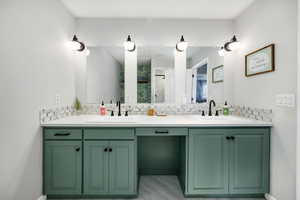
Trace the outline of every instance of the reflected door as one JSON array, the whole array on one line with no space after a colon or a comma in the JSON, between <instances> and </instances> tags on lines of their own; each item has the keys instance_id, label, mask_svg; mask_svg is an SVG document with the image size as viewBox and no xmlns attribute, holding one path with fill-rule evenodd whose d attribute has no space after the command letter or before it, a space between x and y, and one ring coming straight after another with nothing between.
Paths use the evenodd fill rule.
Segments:
<instances>
[{"instance_id":1,"label":"reflected door","mask_svg":"<svg viewBox=\"0 0 300 200\"><path fill-rule=\"evenodd\" d=\"M165 75L161 74L156 74L155 77L155 103L164 103L165 101Z\"/></svg>"},{"instance_id":2,"label":"reflected door","mask_svg":"<svg viewBox=\"0 0 300 200\"><path fill-rule=\"evenodd\" d=\"M193 72L193 88L192 86L193 93L192 102L195 103L203 103L207 102L207 64L204 64L199 67L194 69Z\"/></svg>"}]
</instances>

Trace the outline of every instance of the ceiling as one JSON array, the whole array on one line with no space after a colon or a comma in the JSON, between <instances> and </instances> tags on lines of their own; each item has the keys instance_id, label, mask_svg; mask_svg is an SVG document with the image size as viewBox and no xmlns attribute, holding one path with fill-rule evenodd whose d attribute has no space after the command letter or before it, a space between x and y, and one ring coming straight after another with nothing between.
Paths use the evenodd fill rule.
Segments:
<instances>
[{"instance_id":1,"label":"ceiling","mask_svg":"<svg viewBox=\"0 0 300 200\"><path fill-rule=\"evenodd\" d=\"M256 0L180 0L182 1L174 0L61 0L67 9L77 18L171 18L181 18L186 19L190 18L197 19L233 19L245 10L249 5Z\"/></svg>"}]
</instances>

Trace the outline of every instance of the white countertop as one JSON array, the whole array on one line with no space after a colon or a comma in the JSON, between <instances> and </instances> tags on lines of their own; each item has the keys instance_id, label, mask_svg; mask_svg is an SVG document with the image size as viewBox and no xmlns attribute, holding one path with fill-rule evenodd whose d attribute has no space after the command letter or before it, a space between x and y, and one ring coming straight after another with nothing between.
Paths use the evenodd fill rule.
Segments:
<instances>
[{"instance_id":1,"label":"white countertop","mask_svg":"<svg viewBox=\"0 0 300 200\"><path fill-rule=\"evenodd\" d=\"M127 117L116 117L93 115L81 115L77 116L73 116L51 121L41 124L42 127L272 127L272 123L233 116L203 117L199 115L173 115L158 117L160 116L155 116L135 115Z\"/></svg>"}]
</instances>

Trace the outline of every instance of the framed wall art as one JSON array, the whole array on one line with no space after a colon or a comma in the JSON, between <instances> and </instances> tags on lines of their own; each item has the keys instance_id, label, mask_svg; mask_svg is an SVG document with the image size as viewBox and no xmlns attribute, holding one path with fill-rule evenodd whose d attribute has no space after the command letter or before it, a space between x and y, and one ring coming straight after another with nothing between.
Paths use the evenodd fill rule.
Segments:
<instances>
[{"instance_id":1,"label":"framed wall art","mask_svg":"<svg viewBox=\"0 0 300 200\"><path fill-rule=\"evenodd\" d=\"M223 65L216 67L212 69L212 83L218 83L223 82L224 78L224 72Z\"/></svg>"},{"instance_id":2,"label":"framed wall art","mask_svg":"<svg viewBox=\"0 0 300 200\"><path fill-rule=\"evenodd\" d=\"M248 77L256 75L275 71L275 44L272 44L265 47L255 51L245 56L245 76Z\"/></svg>"}]
</instances>

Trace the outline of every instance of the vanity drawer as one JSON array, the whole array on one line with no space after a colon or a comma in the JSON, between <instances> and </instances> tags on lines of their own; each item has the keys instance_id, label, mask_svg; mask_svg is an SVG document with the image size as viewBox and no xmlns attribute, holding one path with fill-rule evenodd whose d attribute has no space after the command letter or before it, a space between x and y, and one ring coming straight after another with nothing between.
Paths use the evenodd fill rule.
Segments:
<instances>
[{"instance_id":1,"label":"vanity drawer","mask_svg":"<svg viewBox=\"0 0 300 200\"><path fill-rule=\"evenodd\" d=\"M54 129L50 128L52 129L45 129L44 132L44 139L49 140L49 139L54 140L63 140L67 139L74 140L81 140L82 138L82 129L63 129L57 128L59 129Z\"/></svg>"},{"instance_id":2,"label":"vanity drawer","mask_svg":"<svg viewBox=\"0 0 300 200\"><path fill-rule=\"evenodd\" d=\"M188 135L188 129L186 128L137 128L136 131L136 135L139 136L184 136Z\"/></svg>"},{"instance_id":3,"label":"vanity drawer","mask_svg":"<svg viewBox=\"0 0 300 200\"><path fill-rule=\"evenodd\" d=\"M84 139L88 140L99 139L134 139L135 137L135 133L134 129L130 128L91 128L87 129L84 129Z\"/></svg>"}]
</instances>

